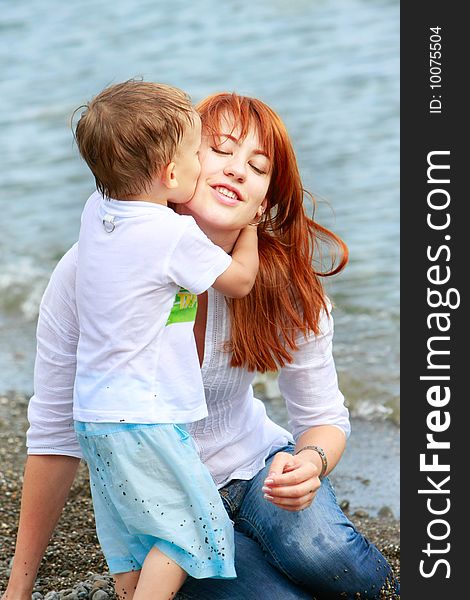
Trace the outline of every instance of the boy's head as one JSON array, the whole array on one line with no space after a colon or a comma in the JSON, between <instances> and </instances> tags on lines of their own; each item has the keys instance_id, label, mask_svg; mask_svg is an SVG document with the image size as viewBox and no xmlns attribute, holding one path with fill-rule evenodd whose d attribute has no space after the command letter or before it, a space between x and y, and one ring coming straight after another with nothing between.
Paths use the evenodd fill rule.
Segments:
<instances>
[{"instance_id":1,"label":"boy's head","mask_svg":"<svg viewBox=\"0 0 470 600\"><path fill-rule=\"evenodd\" d=\"M120 199L129 198L152 188L155 177L163 176L169 188L168 198L176 202L187 201L192 195L199 172L198 152L200 140L200 118L191 103L189 96L181 90L167 85L135 80L130 80L106 88L88 103L76 127L75 136L80 153L95 177L97 188L104 196ZM177 172L181 177L175 186Z\"/></svg>"}]
</instances>

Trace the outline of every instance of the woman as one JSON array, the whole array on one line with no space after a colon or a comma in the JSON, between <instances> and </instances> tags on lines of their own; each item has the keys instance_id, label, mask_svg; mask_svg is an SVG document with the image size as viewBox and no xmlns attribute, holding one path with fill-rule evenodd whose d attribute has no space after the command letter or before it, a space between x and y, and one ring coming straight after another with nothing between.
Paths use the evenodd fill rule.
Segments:
<instances>
[{"instance_id":1,"label":"woman","mask_svg":"<svg viewBox=\"0 0 470 600\"><path fill-rule=\"evenodd\" d=\"M229 516L235 522L237 580L188 580L181 591L182 598L235 600L243 598L278 599L321 598L379 598L382 586L399 591L388 564L378 550L357 532L339 508L327 476L343 453L349 429L348 414L338 387L331 346L333 330L329 304L312 264L324 242L338 253L338 259L324 275L338 273L347 262L347 250L339 238L307 217L303 207L303 191L293 149L281 119L261 101L221 93L204 100L199 106L204 132L200 155L201 173L194 197L184 208L212 240L230 253L240 229L250 222L258 222L260 269L253 291L244 299L227 301L213 290L199 297L195 334L203 374L209 417L189 428L217 485ZM35 394L30 402L27 462L15 560L6 597L10 600L29 599L37 569L72 482L81 455L73 433L71 410L77 334L74 293L75 252L73 247L58 264L43 299L38 328L38 354L35 373ZM254 398L251 384L256 373L280 368L279 385L286 402L293 436L268 418L262 403Z\"/></svg>"}]
</instances>

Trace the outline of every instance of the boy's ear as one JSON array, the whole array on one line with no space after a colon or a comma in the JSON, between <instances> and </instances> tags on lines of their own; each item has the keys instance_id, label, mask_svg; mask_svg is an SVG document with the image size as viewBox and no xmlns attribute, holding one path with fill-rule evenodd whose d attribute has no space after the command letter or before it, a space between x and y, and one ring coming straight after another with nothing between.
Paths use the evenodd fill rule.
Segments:
<instances>
[{"instance_id":1,"label":"boy's ear","mask_svg":"<svg viewBox=\"0 0 470 600\"><path fill-rule=\"evenodd\" d=\"M174 162L171 162L163 169L161 177L162 184L169 189L173 189L178 187L178 182L176 177L175 168L176 166Z\"/></svg>"}]
</instances>

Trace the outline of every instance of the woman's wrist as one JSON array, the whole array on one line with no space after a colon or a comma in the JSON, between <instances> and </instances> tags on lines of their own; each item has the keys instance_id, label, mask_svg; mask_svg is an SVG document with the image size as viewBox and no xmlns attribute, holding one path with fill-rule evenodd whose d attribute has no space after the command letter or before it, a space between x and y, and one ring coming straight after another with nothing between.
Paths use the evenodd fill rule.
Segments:
<instances>
[{"instance_id":1,"label":"woman's wrist","mask_svg":"<svg viewBox=\"0 0 470 600\"><path fill-rule=\"evenodd\" d=\"M301 453L307 456L309 456L309 460L318 468L319 475L318 476L320 479L324 477L327 471L328 467L328 463L326 455L324 451L320 446L314 445L307 445L303 446L295 450L295 455L299 455Z\"/></svg>"}]
</instances>

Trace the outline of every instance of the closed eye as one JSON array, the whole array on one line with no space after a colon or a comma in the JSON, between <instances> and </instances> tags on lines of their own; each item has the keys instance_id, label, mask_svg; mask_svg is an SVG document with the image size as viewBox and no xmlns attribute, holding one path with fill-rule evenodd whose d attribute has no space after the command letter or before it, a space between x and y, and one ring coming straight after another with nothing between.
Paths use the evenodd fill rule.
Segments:
<instances>
[{"instance_id":1,"label":"closed eye","mask_svg":"<svg viewBox=\"0 0 470 600\"><path fill-rule=\"evenodd\" d=\"M250 164L251 168L257 173L263 175L267 174L266 173L266 172L260 169L254 165L252 164Z\"/></svg>"},{"instance_id":2,"label":"closed eye","mask_svg":"<svg viewBox=\"0 0 470 600\"><path fill-rule=\"evenodd\" d=\"M223 155L229 155L230 153L231 152L226 152L222 151L215 147L211 147L211 150L218 154Z\"/></svg>"},{"instance_id":3,"label":"closed eye","mask_svg":"<svg viewBox=\"0 0 470 600\"><path fill-rule=\"evenodd\" d=\"M217 154L224 156L228 156L232 154L233 153L229 152L223 151L218 148L214 146L210 146L211 150ZM267 173L268 172L257 167L253 164L249 163L251 167L257 174L262 175L266 175Z\"/></svg>"}]
</instances>

